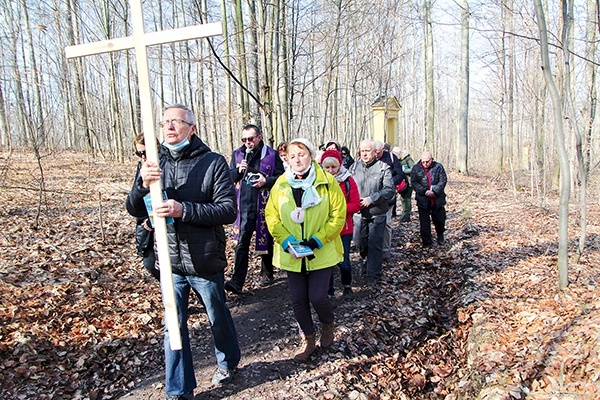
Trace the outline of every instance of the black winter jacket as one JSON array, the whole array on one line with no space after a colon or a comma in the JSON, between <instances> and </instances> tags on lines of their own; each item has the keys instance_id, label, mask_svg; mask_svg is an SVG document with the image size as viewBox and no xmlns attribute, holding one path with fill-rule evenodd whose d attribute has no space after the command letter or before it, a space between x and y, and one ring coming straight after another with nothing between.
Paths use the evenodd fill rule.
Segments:
<instances>
[{"instance_id":1,"label":"black winter jacket","mask_svg":"<svg viewBox=\"0 0 600 400\"><path fill-rule=\"evenodd\" d=\"M192 135L189 148L184 149L180 158L175 160L168 149L162 148L159 154L159 164L162 171L161 183L169 199L173 199L183 204L183 214L181 218L176 218L174 224L167 225L167 232L172 272L181 275L210 275L223 272L227 264L225 253L226 239L223 225L233 223L236 217L236 200L234 187L226 160L220 155L211 151L197 136ZM150 190L142 187L142 178L138 178L127 198L126 205L130 214L136 217L144 216L146 210L143 198Z\"/></svg>"},{"instance_id":2,"label":"black winter jacket","mask_svg":"<svg viewBox=\"0 0 600 400\"><path fill-rule=\"evenodd\" d=\"M144 256L144 254L149 247L152 248L154 243L153 236L153 232L148 230L144 227L144 223L147 221L148 217L147 213L143 216L139 217L139 216L135 218L136 222L135 236L136 242L137 252L139 256ZM141 160L137 165L136 172L132 189L134 188L137 180L138 180L142 162L141 164ZM126 206L129 212L131 213L128 202L126 202Z\"/></svg>"},{"instance_id":3,"label":"black winter jacket","mask_svg":"<svg viewBox=\"0 0 600 400\"><path fill-rule=\"evenodd\" d=\"M427 208L429 204L429 198L424 194L430 188L425 169L423 167L420 160L411 170L411 184L415 192L415 196L418 208ZM435 208L443 207L446 203L445 187L447 182L447 176L444 167L438 162L434 161L430 169L431 184L431 188L434 192Z\"/></svg>"}]
</instances>

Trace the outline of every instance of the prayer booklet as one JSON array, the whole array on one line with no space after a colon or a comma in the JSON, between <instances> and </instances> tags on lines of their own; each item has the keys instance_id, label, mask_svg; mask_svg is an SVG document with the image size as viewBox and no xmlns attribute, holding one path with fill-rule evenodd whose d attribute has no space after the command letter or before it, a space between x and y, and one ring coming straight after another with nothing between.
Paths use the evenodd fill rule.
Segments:
<instances>
[{"instance_id":1,"label":"prayer booklet","mask_svg":"<svg viewBox=\"0 0 600 400\"><path fill-rule=\"evenodd\" d=\"M296 257L296 258L300 258L312 255L314 254L311 248L310 247L298 244L290 244L288 247L290 253Z\"/></svg>"}]
</instances>

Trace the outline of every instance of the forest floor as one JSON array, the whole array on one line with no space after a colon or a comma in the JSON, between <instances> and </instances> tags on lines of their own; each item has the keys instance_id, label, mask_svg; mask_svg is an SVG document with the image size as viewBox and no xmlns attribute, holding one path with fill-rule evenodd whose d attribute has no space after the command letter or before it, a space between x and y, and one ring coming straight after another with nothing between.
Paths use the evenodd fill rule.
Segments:
<instances>
[{"instance_id":1,"label":"forest floor","mask_svg":"<svg viewBox=\"0 0 600 400\"><path fill-rule=\"evenodd\" d=\"M197 380L196 399L551 399L600 399L600 250L600 215L597 203L589 206L586 251L578 261L570 260L568 289L558 290L557 253L557 193L549 193L542 208L529 197L528 187L512 189L511 180L473 173L470 177L449 173L447 242L424 250L420 245L416 209L409 224L394 220L393 257L383 265L384 277L380 287L368 288L359 272L357 253L353 253L355 297L343 300L338 287L334 301L337 329L334 346L327 351L319 350L307 365L290 361L299 342L284 274L278 271L275 284L265 289L258 286L258 259L254 259L243 296L227 296L244 354L233 383L219 388L209 382L216 365L208 322L200 304L192 301L190 324ZM87 155L67 152L42 158L45 192L40 192L40 168L32 154L3 154L0 166L0 251L0 399L164 399L162 306L159 286L144 270L134 248L134 222L123 207L136 165L132 159L124 165L90 159ZM571 205L569 254L574 255L579 231L577 205ZM232 266L232 242L227 256Z\"/></svg>"}]
</instances>

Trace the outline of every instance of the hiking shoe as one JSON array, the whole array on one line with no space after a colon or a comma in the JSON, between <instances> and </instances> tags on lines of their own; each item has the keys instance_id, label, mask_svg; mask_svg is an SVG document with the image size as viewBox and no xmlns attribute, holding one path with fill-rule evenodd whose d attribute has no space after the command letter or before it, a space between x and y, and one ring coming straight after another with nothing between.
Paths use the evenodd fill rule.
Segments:
<instances>
[{"instance_id":1,"label":"hiking shoe","mask_svg":"<svg viewBox=\"0 0 600 400\"><path fill-rule=\"evenodd\" d=\"M212 383L216 385L222 385L230 382L233 378L233 371L229 369L226 369L219 367L215 373L214 374L212 379Z\"/></svg>"},{"instance_id":2,"label":"hiking shoe","mask_svg":"<svg viewBox=\"0 0 600 400\"><path fill-rule=\"evenodd\" d=\"M351 287L349 286L345 286L343 292L342 296L345 298L351 298L353 296L353 292Z\"/></svg>"},{"instance_id":3,"label":"hiking shoe","mask_svg":"<svg viewBox=\"0 0 600 400\"><path fill-rule=\"evenodd\" d=\"M234 282L230 280L225 282L224 287L225 290L239 295L242 294L242 290L241 286Z\"/></svg>"},{"instance_id":4,"label":"hiking shoe","mask_svg":"<svg viewBox=\"0 0 600 400\"><path fill-rule=\"evenodd\" d=\"M263 275L259 281L259 286L263 287L267 287L271 285L274 281L273 277L264 276Z\"/></svg>"},{"instance_id":5,"label":"hiking shoe","mask_svg":"<svg viewBox=\"0 0 600 400\"><path fill-rule=\"evenodd\" d=\"M440 246L441 245L444 243L444 234L442 233L443 234L438 234L437 237L437 242Z\"/></svg>"},{"instance_id":6,"label":"hiking shoe","mask_svg":"<svg viewBox=\"0 0 600 400\"><path fill-rule=\"evenodd\" d=\"M164 399L167 400L190 400L194 398L193 393L189 393L191 394L179 395L166 395L168 396Z\"/></svg>"},{"instance_id":7,"label":"hiking shoe","mask_svg":"<svg viewBox=\"0 0 600 400\"><path fill-rule=\"evenodd\" d=\"M375 286L379 284L379 279L377 278L372 277L368 277L366 285L370 287Z\"/></svg>"}]
</instances>

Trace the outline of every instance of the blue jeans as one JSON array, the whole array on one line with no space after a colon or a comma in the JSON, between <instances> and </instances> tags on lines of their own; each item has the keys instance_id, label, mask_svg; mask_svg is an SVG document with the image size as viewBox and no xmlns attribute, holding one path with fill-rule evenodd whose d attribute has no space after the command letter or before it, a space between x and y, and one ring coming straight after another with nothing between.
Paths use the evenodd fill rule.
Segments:
<instances>
[{"instance_id":1,"label":"blue jeans","mask_svg":"<svg viewBox=\"0 0 600 400\"><path fill-rule=\"evenodd\" d=\"M183 276L172 274L182 342L182 349L174 351L170 349L169 332L165 329L164 341L166 385L165 390L168 395L180 395L187 394L193 391L197 385L195 377L187 323L188 315L188 299L191 288L200 296L205 307L211 326L215 346L215 350L218 366L224 369L233 369L237 367L241 357L236 330L229 310L225 303L226 299L224 288L224 274L220 273L202 277L196 276Z\"/></svg>"},{"instance_id":2,"label":"blue jeans","mask_svg":"<svg viewBox=\"0 0 600 400\"><path fill-rule=\"evenodd\" d=\"M341 238L343 244L344 254L344 258L342 262L338 264L340 269L341 280L342 286L350 286L352 282L352 272L350 260L350 250L352 238L352 234L348 234L346 235L342 235ZM333 273L330 280L330 284L328 292L329 295L334 295L334 286Z\"/></svg>"}]
</instances>

